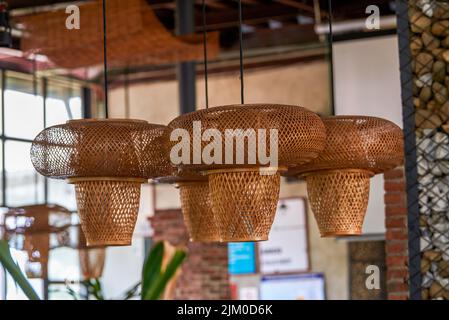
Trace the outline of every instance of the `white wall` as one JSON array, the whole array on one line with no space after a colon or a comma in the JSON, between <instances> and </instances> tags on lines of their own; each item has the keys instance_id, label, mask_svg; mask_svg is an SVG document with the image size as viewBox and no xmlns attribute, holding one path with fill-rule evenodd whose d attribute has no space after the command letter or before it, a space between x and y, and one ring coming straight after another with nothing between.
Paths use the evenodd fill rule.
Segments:
<instances>
[{"instance_id":1,"label":"white wall","mask_svg":"<svg viewBox=\"0 0 449 320\"><path fill-rule=\"evenodd\" d=\"M391 121L402 127L401 89L400 84L399 59L397 36L389 36L339 42L334 44L334 75L335 97L335 111L337 115L348 115L353 114L382 117ZM364 225L364 234L370 234L385 233L384 221L385 217L384 210L384 197L383 176L379 175L371 179L370 197L366 219Z\"/></svg>"},{"instance_id":2,"label":"white wall","mask_svg":"<svg viewBox=\"0 0 449 320\"><path fill-rule=\"evenodd\" d=\"M118 247L108 247L106 253L106 258L104 272L101 280L105 294L107 299L122 299L124 293L138 282L141 281L141 277L142 269L145 257L145 252L144 239L134 236L132 246Z\"/></svg>"}]
</instances>

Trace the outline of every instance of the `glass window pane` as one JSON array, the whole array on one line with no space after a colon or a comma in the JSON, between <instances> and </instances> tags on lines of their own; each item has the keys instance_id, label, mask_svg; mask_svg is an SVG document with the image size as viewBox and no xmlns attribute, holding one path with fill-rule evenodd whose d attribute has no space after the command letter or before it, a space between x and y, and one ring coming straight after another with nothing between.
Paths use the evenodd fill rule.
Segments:
<instances>
[{"instance_id":1,"label":"glass window pane","mask_svg":"<svg viewBox=\"0 0 449 320\"><path fill-rule=\"evenodd\" d=\"M12 277L8 273L7 278L7 293L6 300L29 300L26 296L22 291L17 285ZM11 249L11 254L13 258L21 269L24 274L25 272L25 267L28 260L27 252ZM31 285L41 299L42 299L43 287L43 280L39 279L28 279Z\"/></svg>"},{"instance_id":2,"label":"glass window pane","mask_svg":"<svg viewBox=\"0 0 449 320\"><path fill-rule=\"evenodd\" d=\"M69 103L71 111L72 111L73 119L81 119L82 117L82 101L81 97L77 96L70 98L70 102Z\"/></svg>"},{"instance_id":3,"label":"glass window pane","mask_svg":"<svg viewBox=\"0 0 449 320\"><path fill-rule=\"evenodd\" d=\"M78 251L70 248L60 247L62 248L57 248L50 251L48 271L48 278L52 281L76 281L80 280L81 274L80 275L79 256Z\"/></svg>"},{"instance_id":4,"label":"glass window pane","mask_svg":"<svg viewBox=\"0 0 449 320\"><path fill-rule=\"evenodd\" d=\"M44 195L44 178L34 170L30 158L30 151L31 143L13 141L7 140L5 143L5 163L6 185L6 205L11 207L41 203L45 202Z\"/></svg>"},{"instance_id":5,"label":"glass window pane","mask_svg":"<svg viewBox=\"0 0 449 320\"><path fill-rule=\"evenodd\" d=\"M46 98L46 123L47 127L59 124L63 124L68 120L74 119L78 119L82 118L81 98L75 97L70 99L68 103L60 99L50 98Z\"/></svg>"},{"instance_id":6,"label":"glass window pane","mask_svg":"<svg viewBox=\"0 0 449 320\"><path fill-rule=\"evenodd\" d=\"M68 120L74 119L78 119L82 117L82 109L81 88L75 84L70 86L56 81L49 80L47 86L46 113L46 125L50 126L64 123Z\"/></svg>"},{"instance_id":7,"label":"glass window pane","mask_svg":"<svg viewBox=\"0 0 449 320\"><path fill-rule=\"evenodd\" d=\"M48 203L60 205L72 211L76 211L76 202L74 186L72 184L68 184L66 181L60 180L48 179Z\"/></svg>"},{"instance_id":8,"label":"glass window pane","mask_svg":"<svg viewBox=\"0 0 449 320\"><path fill-rule=\"evenodd\" d=\"M5 90L5 136L32 140L43 128L43 102L42 97L36 96L32 94L13 90Z\"/></svg>"},{"instance_id":9,"label":"glass window pane","mask_svg":"<svg viewBox=\"0 0 449 320\"><path fill-rule=\"evenodd\" d=\"M63 284L53 284L49 285L49 290L48 294L49 300L73 300L75 299L68 291L67 285ZM81 286L78 284L69 284L70 289L73 290L76 295L77 299L80 299Z\"/></svg>"}]
</instances>

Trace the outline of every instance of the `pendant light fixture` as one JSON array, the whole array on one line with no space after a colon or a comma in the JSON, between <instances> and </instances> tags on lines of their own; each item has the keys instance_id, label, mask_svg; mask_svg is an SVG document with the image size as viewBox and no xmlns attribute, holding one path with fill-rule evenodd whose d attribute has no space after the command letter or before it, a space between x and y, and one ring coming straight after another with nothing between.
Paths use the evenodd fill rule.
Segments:
<instances>
[{"instance_id":1,"label":"pendant light fixture","mask_svg":"<svg viewBox=\"0 0 449 320\"><path fill-rule=\"evenodd\" d=\"M166 126L151 124L142 120L120 119L108 119L108 84L106 0L103 0L104 68L105 114L107 119L94 119L72 120L64 124L50 127L40 132L33 142L31 150L31 160L36 170L47 178L66 179L75 186L78 211L88 246L113 246L130 245L139 209L141 183L147 182L149 178L153 178L166 175L161 169L160 165L164 156L161 141Z\"/></svg>"},{"instance_id":2,"label":"pendant light fixture","mask_svg":"<svg viewBox=\"0 0 449 320\"><path fill-rule=\"evenodd\" d=\"M66 246L78 251L79 263L81 274L82 280L97 279L101 278L102 276L105 263L106 253L106 246L88 246L86 240L84 233L82 229L81 225L77 224L73 225L69 228L68 237L66 240Z\"/></svg>"},{"instance_id":3,"label":"pendant light fixture","mask_svg":"<svg viewBox=\"0 0 449 320\"><path fill-rule=\"evenodd\" d=\"M166 167L172 172L169 176L157 179L156 182L174 184L180 191L181 206L185 224L189 235L190 241L199 242L218 242L221 240L215 216L212 209L209 190L208 177L200 174L200 172L180 170L174 168L167 157ZM206 11L205 0L202 0L203 33L204 62L205 78L205 93L206 109L208 109L208 71L207 48ZM166 153L169 154L169 149Z\"/></svg>"},{"instance_id":4,"label":"pendant light fixture","mask_svg":"<svg viewBox=\"0 0 449 320\"><path fill-rule=\"evenodd\" d=\"M171 175L153 180L158 183L169 183L175 185L180 191L180 195L181 205L184 221L189 235L190 241L197 242L217 242L221 241L216 218L212 209L209 190L208 177L194 171L187 171L172 169Z\"/></svg>"},{"instance_id":5,"label":"pendant light fixture","mask_svg":"<svg viewBox=\"0 0 449 320\"><path fill-rule=\"evenodd\" d=\"M9 242L10 246L18 250L27 251L28 259L25 265L25 272L29 278L47 278L47 273L49 254L50 249L54 247L63 246L63 243L58 241L64 237L56 237L57 243L52 243L51 235L58 235L62 233L69 227L71 220L71 215L70 211L60 206L52 205L35 205L18 208L11 208L5 214L3 218L4 238Z\"/></svg>"},{"instance_id":6,"label":"pendant light fixture","mask_svg":"<svg viewBox=\"0 0 449 320\"><path fill-rule=\"evenodd\" d=\"M79 260L82 278L85 280L102 278L102 276L105 263L106 253L106 247L102 246L98 247L88 247L85 236L80 225L76 226L77 242L74 248L78 250L79 256Z\"/></svg>"},{"instance_id":7,"label":"pendant light fixture","mask_svg":"<svg viewBox=\"0 0 449 320\"><path fill-rule=\"evenodd\" d=\"M298 176L306 178L309 200L322 237L343 236L352 236L361 234L368 203L370 187L370 178L377 174L393 168L401 164L403 160L403 147L402 132L400 128L391 122L380 118L359 116L336 116L323 119L327 134L326 147L319 157L310 163L290 170ZM329 22L329 48L330 58L332 63L333 40L332 25L332 7L331 0L328 0Z\"/></svg>"},{"instance_id":8,"label":"pendant light fixture","mask_svg":"<svg viewBox=\"0 0 449 320\"><path fill-rule=\"evenodd\" d=\"M194 171L184 171L173 167L170 162L167 155L165 166L170 173L169 175L153 180L158 183L167 183L175 185L180 191L180 195L181 207L185 225L188 232L190 241L195 242L220 242L220 235L212 208L210 198L208 180L204 175ZM202 0L202 7L203 29L203 46L205 78L205 93L206 109L208 109L208 75L207 46L206 16L205 5L205 0ZM166 150L166 154L169 155L169 150Z\"/></svg>"},{"instance_id":9,"label":"pendant light fixture","mask_svg":"<svg viewBox=\"0 0 449 320\"><path fill-rule=\"evenodd\" d=\"M86 280L93 279L98 279L102 277L105 263L106 253L106 248L91 248L87 249L79 249L79 259L82 279Z\"/></svg>"},{"instance_id":10,"label":"pendant light fixture","mask_svg":"<svg viewBox=\"0 0 449 320\"><path fill-rule=\"evenodd\" d=\"M125 66L146 67L153 65L170 64L201 59L202 52L201 37L194 34L187 36L175 36L164 25L157 16L147 0L107 0L108 19L109 65L117 68ZM61 27L65 25L68 16L64 8L14 18L28 36L22 37L20 43L22 51L26 52L38 49L48 60L59 68L76 69L95 66L102 63L102 47L101 17L101 1L82 1L77 4L81 13L81 26L80 30ZM220 51L218 32L210 32L209 37L210 49L208 54L212 57L217 57Z\"/></svg>"},{"instance_id":11,"label":"pendant light fixture","mask_svg":"<svg viewBox=\"0 0 449 320\"><path fill-rule=\"evenodd\" d=\"M403 141L402 130L391 122L380 118L359 116L336 116L323 119L327 133L326 147L319 157L308 164L297 168L295 175L305 177L311 206L317 222L322 237L361 235L364 217L367 209L371 177L391 169L401 164L403 160Z\"/></svg>"},{"instance_id":12,"label":"pendant light fixture","mask_svg":"<svg viewBox=\"0 0 449 320\"><path fill-rule=\"evenodd\" d=\"M185 129L190 134L190 152L195 159L209 142L202 141L203 133L213 130L220 133L215 141L223 152L218 162L206 164L201 161L176 164L179 169L201 173L208 177L211 203L221 240L225 242L258 241L267 240L273 222L279 196L280 180L280 172L288 167L297 166L312 160L324 149L326 136L323 123L316 114L298 106L266 104L244 104L242 9L240 0L238 0L239 21L240 67L241 104L210 108L182 115L170 122L169 129ZM253 152L246 142L241 150L235 145L231 150L226 147L226 133L233 130L235 140L255 139L265 145L267 154L278 150L278 160L276 166L271 166L263 161L251 159L248 152ZM236 155L243 152L244 160L236 165ZM201 133L193 129L194 123L201 123ZM273 130L278 135L272 140L270 135ZM226 160L233 154L232 164ZM177 144L170 140L169 145L173 147Z\"/></svg>"}]
</instances>

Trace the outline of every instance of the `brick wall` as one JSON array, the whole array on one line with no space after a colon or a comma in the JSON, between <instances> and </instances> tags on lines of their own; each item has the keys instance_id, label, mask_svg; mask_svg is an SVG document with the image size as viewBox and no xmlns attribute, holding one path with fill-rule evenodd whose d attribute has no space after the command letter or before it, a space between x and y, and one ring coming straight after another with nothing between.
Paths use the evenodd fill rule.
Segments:
<instances>
[{"instance_id":1,"label":"brick wall","mask_svg":"<svg viewBox=\"0 0 449 320\"><path fill-rule=\"evenodd\" d=\"M350 300L384 300L387 298L385 252L385 241L355 241L348 241L349 265L350 293ZM380 272L380 290L372 290L368 289L366 284L367 276L366 270L369 265L379 266Z\"/></svg>"},{"instance_id":2,"label":"brick wall","mask_svg":"<svg viewBox=\"0 0 449 320\"><path fill-rule=\"evenodd\" d=\"M212 244L196 243L190 242L186 228L184 224L181 210L160 210L150 219L154 232L153 241L166 240L176 246L185 246L187 249L187 258L182 268L182 272L177 284L175 291L175 299L192 299L205 300L230 299L230 288L228 272L228 253L226 244Z\"/></svg>"},{"instance_id":3,"label":"brick wall","mask_svg":"<svg viewBox=\"0 0 449 320\"><path fill-rule=\"evenodd\" d=\"M386 255L387 277L387 289L388 299L393 300L403 300L408 299L409 295L408 276L408 240L407 217L407 210L404 169L402 168L397 168L384 174L385 201L386 227Z\"/></svg>"}]
</instances>

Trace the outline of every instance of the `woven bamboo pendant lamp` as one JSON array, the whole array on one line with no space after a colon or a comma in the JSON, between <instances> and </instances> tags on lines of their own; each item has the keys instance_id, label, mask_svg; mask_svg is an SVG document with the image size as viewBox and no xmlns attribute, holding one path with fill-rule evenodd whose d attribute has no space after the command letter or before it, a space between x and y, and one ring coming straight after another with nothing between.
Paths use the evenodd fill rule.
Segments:
<instances>
[{"instance_id":1,"label":"woven bamboo pendant lamp","mask_svg":"<svg viewBox=\"0 0 449 320\"><path fill-rule=\"evenodd\" d=\"M325 131L323 123L317 115L301 107L284 105L251 105L247 104L218 107L202 110L179 116L168 125L170 129L185 129L192 136L190 148L191 153L195 152L194 141L198 132L193 130L193 123L197 121L201 123L201 136L207 129L214 129L222 133L220 146L223 150L221 164L178 164L179 169L200 172L209 178L209 190L213 212L215 216L221 241L227 242L256 241L267 240L274 217L279 196L280 178L280 171L284 168L305 163L314 159L325 146ZM235 142L244 139L247 130L253 132L255 141L263 141L267 150L266 154L270 154L270 129L276 129L278 136L276 140L278 147L278 166L270 167L257 161L252 164L245 155L242 164L226 164L226 130L236 130ZM235 157L237 153L249 155L247 142L240 151L235 143L231 151ZM201 141L201 151L210 142ZM266 129L265 138L258 129ZM172 148L175 143L171 142Z\"/></svg>"},{"instance_id":2,"label":"woven bamboo pendant lamp","mask_svg":"<svg viewBox=\"0 0 449 320\"><path fill-rule=\"evenodd\" d=\"M78 251L80 269L81 273L82 279L86 280L91 279L98 279L102 277L104 267L105 263L106 253L106 246L88 246L84 233L82 229L81 225L73 225L70 229L70 237L67 246Z\"/></svg>"},{"instance_id":3,"label":"woven bamboo pendant lamp","mask_svg":"<svg viewBox=\"0 0 449 320\"><path fill-rule=\"evenodd\" d=\"M131 67L162 64L170 64L178 62L198 60L202 55L201 37L195 34L182 36L174 36L159 20L157 16L145 0L107 0L107 10L108 26L107 35L109 40L108 59L111 67ZM74 69L98 65L102 62L103 38L101 17L102 11L101 1L91 1L79 5L82 26L79 30L66 28L67 13L65 9L48 12L43 12L16 18L16 22L23 28L25 35L21 44L22 52L39 52L47 56L54 65L69 69ZM218 32L211 32L208 36L211 57L216 57L220 50Z\"/></svg>"},{"instance_id":4,"label":"woven bamboo pendant lamp","mask_svg":"<svg viewBox=\"0 0 449 320\"><path fill-rule=\"evenodd\" d=\"M172 167L167 156L166 161L167 171L171 171L170 175L153 180L158 183L167 183L175 185L180 191L181 206L185 224L189 234L190 241L195 242L216 242L220 241L220 236L214 214L211 205L209 190L208 180L207 176L202 175L194 171L179 170Z\"/></svg>"},{"instance_id":5,"label":"woven bamboo pendant lamp","mask_svg":"<svg viewBox=\"0 0 449 320\"><path fill-rule=\"evenodd\" d=\"M359 116L337 116L323 119L327 133L326 147L319 157L308 164L292 170L297 175L305 177L310 201L322 237L360 235L368 203L370 183L370 178L374 175L391 169L401 164L403 160L403 138L401 129L391 122L380 118Z\"/></svg>"},{"instance_id":6,"label":"woven bamboo pendant lamp","mask_svg":"<svg viewBox=\"0 0 449 320\"><path fill-rule=\"evenodd\" d=\"M244 104L242 8L241 0L238 1L239 25L241 104L210 108L208 103L207 66L207 45L205 1L203 0L203 29L206 109L179 116L168 125L172 130L183 129L189 133L189 154L193 156L193 162L176 164L179 169L201 173L208 177L210 201L218 232L217 238L224 242L259 241L267 240L274 218L279 195L280 183L280 172L290 166L300 165L313 159L324 149L325 139L325 128L319 117L306 109L295 106L264 104ZM222 151L220 155L218 150L209 151L209 155L213 155L214 161L203 162L203 151L209 147L209 142L203 141L203 133L214 132L213 139L215 144ZM275 163L262 157L275 153ZM185 197L192 196L194 190L185 190ZM196 123L201 125L200 130L194 129ZM192 221L193 227L198 228L198 222ZM226 133L232 130L230 140ZM174 147L171 140L168 145ZM205 185L201 191L206 192ZM272 139L272 131L276 131ZM229 150L227 142L231 142ZM201 192L198 187L195 192Z\"/></svg>"},{"instance_id":7,"label":"woven bamboo pendant lamp","mask_svg":"<svg viewBox=\"0 0 449 320\"><path fill-rule=\"evenodd\" d=\"M91 279L98 279L102 277L103 272L105 263L106 253L106 247L88 247L85 236L82 230L81 226L78 226L78 244L77 248L79 252L79 259L82 278L86 280Z\"/></svg>"},{"instance_id":8,"label":"woven bamboo pendant lamp","mask_svg":"<svg viewBox=\"0 0 449 320\"><path fill-rule=\"evenodd\" d=\"M44 129L34 140L31 150L31 160L36 170L47 178L64 179L75 185L77 204L82 227L87 240L88 246L99 246L130 245L139 207L141 184L152 178L162 175L160 164L161 150L160 139L166 127L140 120L106 119L86 119L72 121Z\"/></svg>"},{"instance_id":9,"label":"woven bamboo pendant lamp","mask_svg":"<svg viewBox=\"0 0 449 320\"><path fill-rule=\"evenodd\" d=\"M74 225L70 227L68 243L66 246L78 251L80 269L81 273L82 279L86 280L91 279L98 279L102 277L104 267L105 263L106 253L106 247L102 246L93 247L87 245L86 239L82 229L81 225Z\"/></svg>"},{"instance_id":10,"label":"woven bamboo pendant lamp","mask_svg":"<svg viewBox=\"0 0 449 320\"><path fill-rule=\"evenodd\" d=\"M106 248L91 248L87 249L79 249L79 258L82 278L86 280L91 279L98 279L102 277L103 272L105 263L106 253Z\"/></svg>"},{"instance_id":11,"label":"woven bamboo pendant lamp","mask_svg":"<svg viewBox=\"0 0 449 320\"><path fill-rule=\"evenodd\" d=\"M178 186L180 190L181 204L183 214L185 223L190 236L190 241L201 242L218 242L221 240L216 219L212 209L209 189L208 178L202 180L178 182Z\"/></svg>"},{"instance_id":12,"label":"woven bamboo pendant lamp","mask_svg":"<svg viewBox=\"0 0 449 320\"><path fill-rule=\"evenodd\" d=\"M50 236L53 234L58 234L64 231L70 225L71 219L71 215L70 211L60 206L52 205L35 205L33 206L27 206L19 208L11 208L4 216L4 221L5 237L13 248L27 252L28 258L25 267L25 272L29 278L47 278L47 269L50 249L51 245Z\"/></svg>"}]
</instances>

